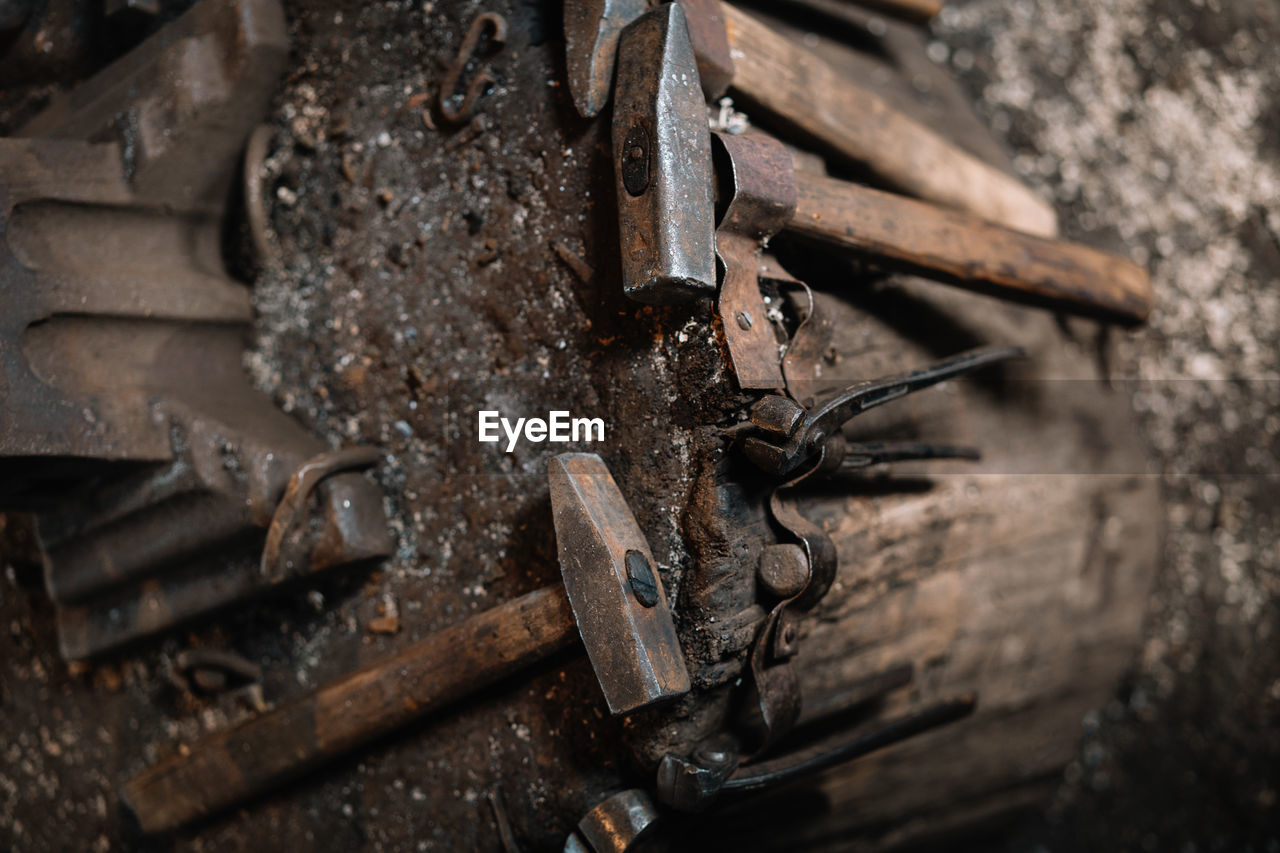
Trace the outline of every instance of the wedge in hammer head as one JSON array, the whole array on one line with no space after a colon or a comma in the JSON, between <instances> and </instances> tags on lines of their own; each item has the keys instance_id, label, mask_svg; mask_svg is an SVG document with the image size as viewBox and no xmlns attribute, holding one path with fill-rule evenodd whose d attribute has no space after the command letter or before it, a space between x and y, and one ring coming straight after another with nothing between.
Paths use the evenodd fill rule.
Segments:
<instances>
[{"instance_id":1,"label":"wedge in hammer head","mask_svg":"<svg viewBox=\"0 0 1280 853\"><path fill-rule=\"evenodd\" d=\"M690 681L656 565L641 529L602 459L594 454L563 454L550 461L548 476L560 564L565 587L581 636L612 714L624 714L689 692Z\"/></svg>"},{"instance_id":2,"label":"wedge in hammer head","mask_svg":"<svg viewBox=\"0 0 1280 853\"><path fill-rule=\"evenodd\" d=\"M624 292L635 301L651 304L669 304L716 292L713 183L709 125L684 14L674 2L648 12L627 27L619 41L613 131Z\"/></svg>"}]
</instances>

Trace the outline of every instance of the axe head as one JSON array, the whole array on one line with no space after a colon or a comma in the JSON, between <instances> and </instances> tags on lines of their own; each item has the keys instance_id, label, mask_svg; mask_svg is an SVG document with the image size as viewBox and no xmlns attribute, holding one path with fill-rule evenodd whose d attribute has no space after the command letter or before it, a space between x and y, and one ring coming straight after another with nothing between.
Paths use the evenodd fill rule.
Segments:
<instances>
[{"instance_id":1,"label":"axe head","mask_svg":"<svg viewBox=\"0 0 1280 853\"><path fill-rule=\"evenodd\" d=\"M716 292L713 179L709 123L685 18L679 3L669 3L644 14L625 29L619 42L612 139L616 173L624 292L636 301L652 304L669 304Z\"/></svg>"},{"instance_id":2,"label":"axe head","mask_svg":"<svg viewBox=\"0 0 1280 853\"><path fill-rule=\"evenodd\" d=\"M623 714L688 693L690 682L665 594L646 540L626 502L602 459L596 454L569 453L556 456L549 465L548 476L560 565L565 586L584 645L612 714Z\"/></svg>"}]
</instances>

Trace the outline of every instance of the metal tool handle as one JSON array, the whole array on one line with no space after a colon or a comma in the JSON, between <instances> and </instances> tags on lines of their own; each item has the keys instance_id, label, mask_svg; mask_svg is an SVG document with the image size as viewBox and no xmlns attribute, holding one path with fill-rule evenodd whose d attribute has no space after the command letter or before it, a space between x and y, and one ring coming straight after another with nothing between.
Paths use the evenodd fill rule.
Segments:
<instances>
[{"instance_id":1,"label":"metal tool handle","mask_svg":"<svg viewBox=\"0 0 1280 853\"><path fill-rule=\"evenodd\" d=\"M443 706L459 700L573 643L578 634L566 596L558 586L541 589L475 616L412 645L396 655L327 684L313 692L231 730L214 735L131 778L124 787L124 798L146 832L167 831L221 811L255 794L264 793L303 772Z\"/></svg>"},{"instance_id":2,"label":"metal tool handle","mask_svg":"<svg viewBox=\"0 0 1280 853\"><path fill-rule=\"evenodd\" d=\"M1003 228L968 215L855 184L796 172L798 204L790 231L835 245L873 254L887 265L1006 299L1124 323L1138 323L1146 320L1152 305L1152 289L1146 271L1130 261L1085 246L1032 236Z\"/></svg>"}]
</instances>

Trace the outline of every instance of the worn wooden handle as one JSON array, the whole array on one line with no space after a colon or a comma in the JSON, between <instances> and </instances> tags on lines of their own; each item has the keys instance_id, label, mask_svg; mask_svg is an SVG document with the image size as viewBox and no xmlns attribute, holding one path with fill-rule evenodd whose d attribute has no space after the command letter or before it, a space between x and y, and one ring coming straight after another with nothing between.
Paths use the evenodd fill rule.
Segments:
<instances>
[{"instance_id":1,"label":"worn wooden handle","mask_svg":"<svg viewBox=\"0 0 1280 853\"><path fill-rule=\"evenodd\" d=\"M852 0L853 3L868 10L894 16L915 23L926 23L940 13L946 0ZM837 2L849 2L849 0L837 0Z\"/></svg>"},{"instance_id":2,"label":"worn wooden handle","mask_svg":"<svg viewBox=\"0 0 1280 853\"><path fill-rule=\"evenodd\" d=\"M857 4L875 11L881 12L917 22L926 22L937 16L941 11L945 0L855 0Z\"/></svg>"},{"instance_id":3,"label":"worn wooden handle","mask_svg":"<svg viewBox=\"0 0 1280 853\"><path fill-rule=\"evenodd\" d=\"M312 693L225 732L218 733L131 778L124 787L124 798L146 832L164 832L220 811L252 795L260 793L440 707L460 699L564 647L578 638L575 623L563 589L557 586L542 589L477 615L412 645L392 657L324 685Z\"/></svg>"},{"instance_id":4,"label":"worn wooden handle","mask_svg":"<svg viewBox=\"0 0 1280 853\"><path fill-rule=\"evenodd\" d=\"M1148 273L1131 261L1083 246L1014 232L962 213L857 185L796 171L798 205L789 231L837 245L874 254L891 266L1007 299L1119 322L1138 323L1147 319L1153 299Z\"/></svg>"},{"instance_id":5,"label":"worn wooden handle","mask_svg":"<svg viewBox=\"0 0 1280 853\"><path fill-rule=\"evenodd\" d=\"M727 4L721 4L736 69L731 89L749 111L756 110L814 139L825 146L867 167L888 186L924 199L969 212L1012 229L1042 236L1055 236L1058 224L1053 209L1016 179L960 149L925 126L895 110L881 98L862 87L821 58L757 20Z\"/></svg>"}]
</instances>

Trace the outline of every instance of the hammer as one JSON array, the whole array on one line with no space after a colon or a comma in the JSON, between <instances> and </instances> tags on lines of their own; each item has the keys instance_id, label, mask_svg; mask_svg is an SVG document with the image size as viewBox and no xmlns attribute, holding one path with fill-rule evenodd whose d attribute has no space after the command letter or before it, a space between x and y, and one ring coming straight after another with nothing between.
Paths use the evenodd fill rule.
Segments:
<instances>
[{"instance_id":1,"label":"hammer","mask_svg":"<svg viewBox=\"0 0 1280 853\"><path fill-rule=\"evenodd\" d=\"M1134 263L1090 248L1014 231L961 212L795 169L790 150L766 137L718 136L714 160L704 107L687 82L697 76L696 58L685 19L676 3L646 12L627 27L619 42L613 130L624 288L638 302L673 302L695 293L714 294L716 285L714 254L718 253L726 270L719 297L726 337L736 366L735 338L750 338L773 366L772 376L744 387L777 387L781 375L756 283L757 257L761 244L780 230L872 256L878 263L992 295L1062 311L1128 323L1144 321L1153 299L1147 274ZM714 188L718 188L723 212L716 231Z\"/></svg>"},{"instance_id":2,"label":"hammer","mask_svg":"<svg viewBox=\"0 0 1280 853\"><path fill-rule=\"evenodd\" d=\"M230 730L216 734L134 776L124 785L124 799L146 832L165 832L221 811L253 795L269 791L307 771L473 693L568 646L580 635L612 714L626 714L688 693L690 682L663 589L642 531L603 461L595 454L562 454L550 462L548 475L563 585L542 588L466 620Z\"/></svg>"},{"instance_id":3,"label":"hammer","mask_svg":"<svg viewBox=\"0 0 1280 853\"><path fill-rule=\"evenodd\" d=\"M1130 325L1146 321L1154 298L1146 270L1125 259L1084 246L1015 232L966 214L795 168L790 149L762 134L749 137L713 134L713 152L723 211L716 236L718 252L726 267L718 305L736 375L744 388L777 388L782 384L775 339L765 324L752 322L765 311L756 280L761 244L780 231L871 257L878 266L922 276L1014 302Z\"/></svg>"},{"instance_id":4,"label":"hammer","mask_svg":"<svg viewBox=\"0 0 1280 853\"><path fill-rule=\"evenodd\" d=\"M779 126L863 166L888 187L1025 232L1045 236L1056 235L1057 223L1054 209L1011 176L983 162L896 109L827 62L754 17L718 0L677 0L686 17L702 91L712 101L729 92L750 111L773 120ZM566 62L570 91L577 109L585 117L595 116L608 101L616 67L619 75L630 68L618 53L622 31L655 4L644 0L565 0Z\"/></svg>"}]
</instances>

